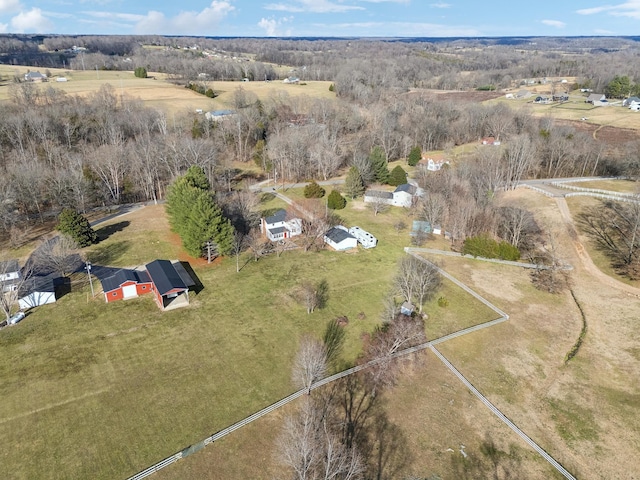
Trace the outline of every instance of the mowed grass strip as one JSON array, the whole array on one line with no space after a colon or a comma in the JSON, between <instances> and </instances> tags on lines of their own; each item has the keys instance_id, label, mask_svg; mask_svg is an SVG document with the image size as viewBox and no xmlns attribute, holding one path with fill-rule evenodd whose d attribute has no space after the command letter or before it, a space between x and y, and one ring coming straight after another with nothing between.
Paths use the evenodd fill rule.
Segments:
<instances>
[{"instance_id":1,"label":"mowed grass strip","mask_svg":"<svg viewBox=\"0 0 640 480\"><path fill-rule=\"evenodd\" d=\"M402 250L388 244L383 248L349 254L327 251L314 253L290 252L253 262L247 254L241 258L242 272L235 272L235 258L210 266L194 267L205 288L193 297L190 308L160 313L150 296L106 305L100 296L89 300L88 289L64 296L55 304L35 309L22 324L0 332L0 344L5 360L0 368L0 396L5 407L0 417L0 440L7 446L0 460L0 478L124 478L291 393L291 364L299 336L305 331L320 335L329 319L347 315L345 361L352 362L361 349L361 333L371 331L379 321L383 295L387 292ZM160 236L156 238L138 225L138 221L159 225L162 215L151 206L111 222L130 222L95 248L120 244L118 255L112 258L113 265L137 265L154 259L157 252L172 254L173 244ZM326 279L331 289L327 307L309 316L292 294L302 281ZM143 259L139 249L151 237L158 242Z\"/></svg>"}]
</instances>

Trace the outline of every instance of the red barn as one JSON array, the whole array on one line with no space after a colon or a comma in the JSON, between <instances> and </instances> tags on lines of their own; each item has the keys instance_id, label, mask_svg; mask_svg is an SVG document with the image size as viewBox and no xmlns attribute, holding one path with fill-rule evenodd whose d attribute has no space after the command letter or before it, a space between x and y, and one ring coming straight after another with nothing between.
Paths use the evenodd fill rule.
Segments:
<instances>
[{"instance_id":1,"label":"red barn","mask_svg":"<svg viewBox=\"0 0 640 480\"><path fill-rule=\"evenodd\" d=\"M149 293L153 291L153 285L146 271L141 271L125 269L121 269L111 276L101 280L106 302L109 302L137 297L145 293Z\"/></svg>"},{"instance_id":2,"label":"red barn","mask_svg":"<svg viewBox=\"0 0 640 480\"><path fill-rule=\"evenodd\" d=\"M188 293L189 288L194 286L195 282L184 268L180 262L171 262L167 260L155 260L145 266L147 272L150 277L158 306L164 310L170 307L175 308L175 307L188 305L189 302Z\"/></svg>"}]
</instances>

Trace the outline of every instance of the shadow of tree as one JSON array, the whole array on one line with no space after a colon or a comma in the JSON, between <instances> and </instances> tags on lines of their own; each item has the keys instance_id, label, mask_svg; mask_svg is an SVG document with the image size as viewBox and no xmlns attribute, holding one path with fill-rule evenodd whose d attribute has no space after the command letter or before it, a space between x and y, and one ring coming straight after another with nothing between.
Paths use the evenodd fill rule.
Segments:
<instances>
[{"instance_id":1,"label":"shadow of tree","mask_svg":"<svg viewBox=\"0 0 640 480\"><path fill-rule=\"evenodd\" d=\"M87 257L90 262L100 265L107 265L112 263L126 253L130 247L130 242L125 240L104 245L99 245L89 252L87 253Z\"/></svg>"},{"instance_id":2,"label":"shadow of tree","mask_svg":"<svg viewBox=\"0 0 640 480\"><path fill-rule=\"evenodd\" d=\"M96 232L98 236L98 242L101 242L107 239L112 235L123 230L130 225L130 221L123 221L102 227L97 229Z\"/></svg>"},{"instance_id":3,"label":"shadow of tree","mask_svg":"<svg viewBox=\"0 0 640 480\"><path fill-rule=\"evenodd\" d=\"M455 474L455 478L464 479L473 479L482 478L498 480L507 480L520 478L521 469L520 466L521 460L517 454L508 453L499 449L487 433L484 440L480 446L480 455L472 452L466 452L467 458L457 454L458 452L452 456L452 464Z\"/></svg>"}]
</instances>

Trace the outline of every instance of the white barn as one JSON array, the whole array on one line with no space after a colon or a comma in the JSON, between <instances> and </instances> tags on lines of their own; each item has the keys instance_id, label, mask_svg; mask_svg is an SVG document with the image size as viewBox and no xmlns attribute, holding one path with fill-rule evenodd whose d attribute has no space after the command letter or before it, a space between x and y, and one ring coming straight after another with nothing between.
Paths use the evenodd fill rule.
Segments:
<instances>
[{"instance_id":1,"label":"white barn","mask_svg":"<svg viewBox=\"0 0 640 480\"><path fill-rule=\"evenodd\" d=\"M357 226L354 226L349 229L349 233L354 236L361 245L365 248L372 248L376 247L377 243L377 239L373 235Z\"/></svg>"},{"instance_id":2,"label":"white barn","mask_svg":"<svg viewBox=\"0 0 640 480\"><path fill-rule=\"evenodd\" d=\"M33 277L25 281L25 282L20 288L18 302L21 310L25 310L39 306L56 302L55 289L54 283L52 277Z\"/></svg>"},{"instance_id":3,"label":"white barn","mask_svg":"<svg viewBox=\"0 0 640 480\"><path fill-rule=\"evenodd\" d=\"M350 233L345 226L336 226L327 231L324 237L325 243L338 251L342 251L357 248L358 239Z\"/></svg>"}]
</instances>

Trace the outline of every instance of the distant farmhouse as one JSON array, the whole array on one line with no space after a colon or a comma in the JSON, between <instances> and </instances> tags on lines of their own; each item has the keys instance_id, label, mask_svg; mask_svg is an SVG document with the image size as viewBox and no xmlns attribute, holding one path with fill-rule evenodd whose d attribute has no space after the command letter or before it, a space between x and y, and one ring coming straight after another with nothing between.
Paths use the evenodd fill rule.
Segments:
<instances>
[{"instance_id":1,"label":"distant farmhouse","mask_svg":"<svg viewBox=\"0 0 640 480\"><path fill-rule=\"evenodd\" d=\"M429 171L438 171L442 169L445 165L449 165L449 161L445 160L441 158L431 158L435 156L431 156L423 154L419 164L421 166Z\"/></svg>"},{"instance_id":2,"label":"distant farmhouse","mask_svg":"<svg viewBox=\"0 0 640 480\"><path fill-rule=\"evenodd\" d=\"M205 118L210 121L219 121L226 118L231 117L237 113L233 110L217 110L213 111L205 112Z\"/></svg>"},{"instance_id":3,"label":"distant farmhouse","mask_svg":"<svg viewBox=\"0 0 640 480\"><path fill-rule=\"evenodd\" d=\"M28 82L46 82L48 78L44 75L37 71L30 71L24 75L24 80Z\"/></svg>"},{"instance_id":4,"label":"distant farmhouse","mask_svg":"<svg viewBox=\"0 0 640 480\"><path fill-rule=\"evenodd\" d=\"M261 219L261 227L262 233L266 235L268 239L274 242L283 240L302 234L302 223L300 218L290 218L285 210L281 209L276 212L272 215Z\"/></svg>"},{"instance_id":5,"label":"distant farmhouse","mask_svg":"<svg viewBox=\"0 0 640 480\"><path fill-rule=\"evenodd\" d=\"M480 140L480 144L483 145L487 145L498 146L502 143L494 138L494 137L490 136L488 137L484 137Z\"/></svg>"},{"instance_id":6,"label":"distant farmhouse","mask_svg":"<svg viewBox=\"0 0 640 480\"><path fill-rule=\"evenodd\" d=\"M423 194L422 189L413 185L407 183L398 186L393 192L389 192L376 190L367 190L364 195L364 203L371 203L378 202L393 206L399 206L408 208L412 206L415 199Z\"/></svg>"},{"instance_id":7,"label":"distant farmhouse","mask_svg":"<svg viewBox=\"0 0 640 480\"><path fill-rule=\"evenodd\" d=\"M585 103L589 103L595 106L604 106L608 104L608 103L604 94L592 93L586 98Z\"/></svg>"},{"instance_id":8,"label":"distant farmhouse","mask_svg":"<svg viewBox=\"0 0 640 480\"><path fill-rule=\"evenodd\" d=\"M285 78L283 81L283 83L288 84L299 84L300 80L298 77L296 77L290 76L292 77Z\"/></svg>"}]
</instances>

